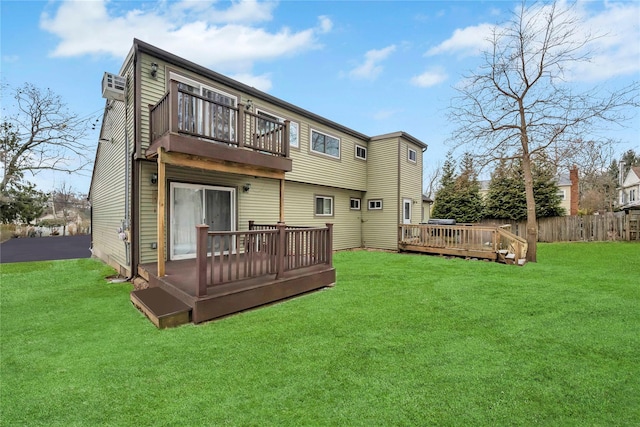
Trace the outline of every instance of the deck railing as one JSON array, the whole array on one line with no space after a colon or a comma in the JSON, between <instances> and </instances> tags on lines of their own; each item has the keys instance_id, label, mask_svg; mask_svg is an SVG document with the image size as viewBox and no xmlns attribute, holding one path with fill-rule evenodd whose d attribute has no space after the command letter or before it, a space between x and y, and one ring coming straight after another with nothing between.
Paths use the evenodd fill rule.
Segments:
<instances>
[{"instance_id":1,"label":"deck railing","mask_svg":"<svg viewBox=\"0 0 640 427\"><path fill-rule=\"evenodd\" d=\"M282 122L266 116L262 116L246 109L244 104L230 105L227 98L211 99L189 91L186 87L181 86L177 81L171 80L170 89L159 102L149 108L150 132L150 139L151 143L167 133L178 133L210 141L253 150L266 154L285 157L289 157L289 121Z\"/></svg>"},{"instance_id":2,"label":"deck railing","mask_svg":"<svg viewBox=\"0 0 640 427\"><path fill-rule=\"evenodd\" d=\"M207 286L218 285L268 275L275 275L276 280L288 271L323 264L332 265L332 224L328 224L324 227L289 227L284 224L270 225L257 225L252 222L249 230L245 231L211 232L207 225L196 226L197 232L196 264L197 284L196 296L203 296L207 295Z\"/></svg>"},{"instance_id":3,"label":"deck railing","mask_svg":"<svg viewBox=\"0 0 640 427\"><path fill-rule=\"evenodd\" d=\"M527 245L526 240L509 232L506 228L471 224L460 225L400 224L398 239L400 246L413 246L439 248L463 252L491 252L496 253L503 249L515 254L518 260L526 257Z\"/></svg>"}]
</instances>

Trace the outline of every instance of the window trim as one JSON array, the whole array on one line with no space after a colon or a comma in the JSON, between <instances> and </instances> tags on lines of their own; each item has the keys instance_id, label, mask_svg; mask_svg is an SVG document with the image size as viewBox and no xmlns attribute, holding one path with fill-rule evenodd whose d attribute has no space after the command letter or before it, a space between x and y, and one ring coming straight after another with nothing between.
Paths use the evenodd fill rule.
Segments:
<instances>
[{"instance_id":1,"label":"window trim","mask_svg":"<svg viewBox=\"0 0 640 427\"><path fill-rule=\"evenodd\" d=\"M341 139L338 137L318 130L310 127L309 138L309 150L313 153L328 157L334 159L341 159ZM314 132L321 135L335 139L338 141L338 155L336 156L324 152L318 151L313 149L313 134Z\"/></svg>"},{"instance_id":2,"label":"window trim","mask_svg":"<svg viewBox=\"0 0 640 427\"><path fill-rule=\"evenodd\" d=\"M361 210L361 198L350 197L350 210L359 211ZM357 202L357 207L355 207L353 206L353 202Z\"/></svg>"},{"instance_id":3,"label":"window trim","mask_svg":"<svg viewBox=\"0 0 640 427\"><path fill-rule=\"evenodd\" d=\"M296 148L300 148L299 133L299 124L297 121L286 119L271 112L263 108L256 107L255 110L256 115L260 115L260 113L269 116L278 120L283 124L285 120L289 120L290 124L290 128L289 143L290 147ZM291 144L291 136L292 134L291 129L293 129L293 125L295 125L296 133L295 131L297 145Z\"/></svg>"},{"instance_id":4,"label":"window trim","mask_svg":"<svg viewBox=\"0 0 640 427\"><path fill-rule=\"evenodd\" d=\"M314 195L314 216L319 217L332 217L334 216L335 208L334 198L333 196L321 195ZM327 200L331 200L331 212L330 214L326 214L322 213L322 214L317 213L317 200L319 199Z\"/></svg>"},{"instance_id":5,"label":"window trim","mask_svg":"<svg viewBox=\"0 0 640 427\"><path fill-rule=\"evenodd\" d=\"M417 163L417 150L413 149L408 147L408 156L407 158L409 162L413 163ZM414 159L411 158L411 153L413 152L414 154Z\"/></svg>"},{"instance_id":6,"label":"window trim","mask_svg":"<svg viewBox=\"0 0 640 427\"><path fill-rule=\"evenodd\" d=\"M367 202L368 210L382 210L383 208L383 199L368 199ZM377 204L379 204L379 207L376 207ZM373 206L372 208L372 203L374 204Z\"/></svg>"},{"instance_id":7,"label":"window trim","mask_svg":"<svg viewBox=\"0 0 640 427\"><path fill-rule=\"evenodd\" d=\"M363 160L367 161L367 147L364 146L359 144L355 144L355 152L354 154L356 159ZM358 155L358 149L359 149L363 150L364 154L364 156L363 157Z\"/></svg>"}]
</instances>

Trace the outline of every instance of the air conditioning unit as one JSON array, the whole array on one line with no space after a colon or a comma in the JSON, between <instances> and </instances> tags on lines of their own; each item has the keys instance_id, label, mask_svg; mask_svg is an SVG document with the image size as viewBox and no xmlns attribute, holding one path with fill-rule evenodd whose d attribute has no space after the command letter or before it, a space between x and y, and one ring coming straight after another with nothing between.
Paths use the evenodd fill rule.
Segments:
<instances>
[{"instance_id":1,"label":"air conditioning unit","mask_svg":"<svg viewBox=\"0 0 640 427\"><path fill-rule=\"evenodd\" d=\"M126 80L124 77L111 73L105 72L103 77L102 84L102 97L110 100L114 100L125 101L125 96Z\"/></svg>"}]
</instances>

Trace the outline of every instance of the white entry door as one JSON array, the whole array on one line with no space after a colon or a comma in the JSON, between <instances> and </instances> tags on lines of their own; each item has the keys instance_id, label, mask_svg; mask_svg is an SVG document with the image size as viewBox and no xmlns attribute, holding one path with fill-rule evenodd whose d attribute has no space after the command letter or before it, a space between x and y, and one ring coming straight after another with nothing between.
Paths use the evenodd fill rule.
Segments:
<instances>
[{"instance_id":1,"label":"white entry door","mask_svg":"<svg viewBox=\"0 0 640 427\"><path fill-rule=\"evenodd\" d=\"M411 214L412 200L410 199L403 199L403 224L411 224Z\"/></svg>"},{"instance_id":2,"label":"white entry door","mask_svg":"<svg viewBox=\"0 0 640 427\"><path fill-rule=\"evenodd\" d=\"M194 258L196 254L196 224L207 224L212 231L235 231L235 189L231 188L179 183L170 183L170 216L171 220L170 235L170 259L175 260L179 259ZM217 253L230 250L228 242L224 243L222 248L218 238L215 248L209 247L207 251Z\"/></svg>"}]
</instances>

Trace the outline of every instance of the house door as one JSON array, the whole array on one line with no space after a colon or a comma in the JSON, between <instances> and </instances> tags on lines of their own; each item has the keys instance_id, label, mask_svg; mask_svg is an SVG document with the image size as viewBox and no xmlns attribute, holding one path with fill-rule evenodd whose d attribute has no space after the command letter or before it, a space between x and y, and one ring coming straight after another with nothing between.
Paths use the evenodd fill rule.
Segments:
<instances>
[{"instance_id":1,"label":"house door","mask_svg":"<svg viewBox=\"0 0 640 427\"><path fill-rule=\"evenodd\" d=\"M412 200L410 199L403 199L403 224L411 224L411 212Z\"/></svg>"},{"instance_id":2,"label":"house door","mask_svg":"<svg viewBox=\"0 0 640 427\"><path fill-rule=\"evenodd\" d=\"M217 231L235 231L235 189L230 188L178 183L170 183L170 216L171 220L170 235L170 259L175 260L179 259L194 258L196 253L196 224L207 224L210 230ZM228 241L224 243L222 248L220 242L217 238L214 248L209 247L208 252L218 253L235 249L229 247Z\"/></svg>"}]
</instances>

